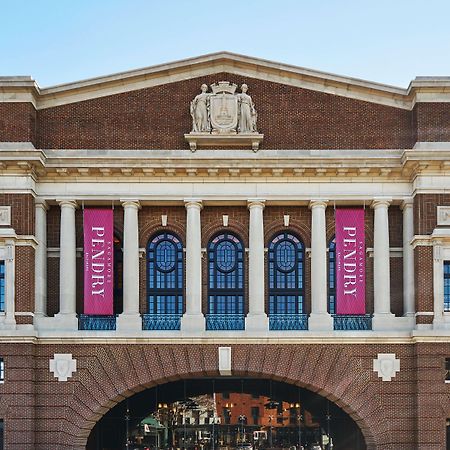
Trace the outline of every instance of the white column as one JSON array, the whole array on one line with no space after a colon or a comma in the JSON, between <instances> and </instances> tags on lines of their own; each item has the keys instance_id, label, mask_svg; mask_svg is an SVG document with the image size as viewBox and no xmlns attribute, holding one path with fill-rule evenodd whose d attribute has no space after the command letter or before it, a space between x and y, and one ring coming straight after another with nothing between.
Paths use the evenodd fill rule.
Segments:
<instances>
[{"instance_id":1,"label":"white column","mask_svg":"<svg viewBox=\"0 0 450 450\"><path fill-rule=\"evenodd\" d=\"M4 244L0 250L0 256L5 262L5 315L0 317L0 330L12 330L16 329L15 312L15 241L17 238L13 229L0 229L0 237L4 239Z\"/></svg>"},{"instance_id":2,"label":"white column","mask_svg":"<svg viewBox=\"0 0 450 450\"><path fill-rule=\"evenodd\" d=\"M373 330L390 328L392 323L388 320L393 318L390 305L390 253L389 236L388 209L391 199L379 198L375 198L372 204L374 211L374 307Z\"/></svg>"},{"instance_id":3,"label":"white column","mask_svg":"<svg viewBox=\"0 0 450 450\"><path fill-rule=\"evenodd\" d=\"M121 200L124 211L123 251L123 313L118 316L117 321L117 329L120 331L138 331L142 329L141 318L139 312L139 240L138 217L138 211L140 207L139 201L134 199Z\"/></svg>"},{"instance_id":4,"label":"white column","mask_svg":"<svg viewBox=\"0 0 450 450\"><path fill-rule=\"evenodd\" d=\"M35 251L35 320L39 318L47 315L47 215L48 205L43 199L35 199L35 237L38 245Z\"/></svg>"},{"instance_id":5,"label":"white column","mask_svg":"<svg viewBox=\"0 0 450 450\"><path fill-rule=\"evenodd\" d=\"M414 236L413 202L413 198L408 198L403 201L401 206L403 213L403 293L404 291L403 304L404 316L409 316L414 317L415 313L415 305L414 254L411 242Z\"/></svg>"},{"instance_id":6,"label":"white column","mask_svg":"<svg viewBox=\"0 0 450 450\"><path fill-rule=\"evenodd\" d=\"M308 322L308 329L318 331L328 331L333 330L333 321L332 317L327 310L327 254L326 231L326 219L325 212L328 201L320 200L315 200L310 202L310 206L312 213L311 236L311 313Z\"/></svg>"},{"instance_id":7,"label":"white column","mask_svg":"<svg viewBox=\"0 0 450 450\"><path fill-rule=\"evenodd\" d=\"M249 233L249 312L246 318L246 331L267 331L269 327L268 318L265 312L265 289L264 248L264 235L263 220L264 200L258 199L248 199L248 206L250 214Z\"/></svg>"},{"instance_id":8,"label":"white column","mask_svg":"<svg viewBox=\"0 0 450 450\"><path fill-rule=\"evenodd\" d=\"M60 304L59 312L57 315L57 328L73 329L77 329L76 306L76 238L75 211L77 207L77 203L73 200L68 200L64 199L58 201L61 210L60 231L60 275L59 288L60 292L59 296Z\"/></svg>"},{"instance_id":9,"label":"white column","mask_svg":"<svg viewBox=\"0 0 450 450\"><path fill-rule=\"evenodd\" d=\"M201 235L201 216L202 202L198 199L185 199L185 204L187 217L186 234L186 311L181 320L181 330L185 332L197 332L205 330L205 319L202 310L202 270Z\"/></svg>"}]
</instances>

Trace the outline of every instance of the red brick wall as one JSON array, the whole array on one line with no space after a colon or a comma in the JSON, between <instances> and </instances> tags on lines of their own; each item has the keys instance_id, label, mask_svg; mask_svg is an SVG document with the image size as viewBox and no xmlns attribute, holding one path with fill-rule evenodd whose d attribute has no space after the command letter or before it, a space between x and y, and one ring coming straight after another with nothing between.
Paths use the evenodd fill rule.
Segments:
<instances>
[{"instance_id":1,"label":"red brick wall","mask_svg":"<svg viewBox=\"0 0 450 450\"><path fill-rule=\"evenodd\" d=\"M175 344L167 345L136 344L132 345L80 344L37 345L27 344L2 344L2 355L7 363L6 383L0 386L0 412L6 423L6 449L11 450L47 450L52 449L83 450L91 428L104 413L126 397L144 388L178 379L218 375L218 345ZM363 431L369 450L445 450L445 419L450 416L450 386L444 383L444 359L449 356L449 344L336 344L260 345L254 344L232 344L232 364L234 375L274 379L300 385L329 398L340 406L355 419ZM72 353L77 362L77 371L68 382L57 382L48 368L49 360L55 353ZM383 382L373 371L373 360L379 353L395 353L400 360L400 371L391 382Z\"/></svg>"},{"instance_id":2,"label":"red brick wall","mask_svg":"<svg viewBox=\"0 0 450 450\"><path fill-rule=\"evenodd\" d=\"M450 103L417 103L414 108L414 121L416 122L417 130L417 141L446 142L450 141Z\"/></svg>"},{"instance_id":3,"label":"red brick wall","mask_svg":"<svg viewBox=\"0 0 450 450\"><path fill-rule=\"evenodd\" d=\"M191 118L189 112L189 103L199 91L201 84L227 80L238 84L247 83L258 112L258 130L266 135L261 148L275 149L378 148L410 148L413 144L412 112L400 109L250 78L223 73L121 94L39 110L38 115L39 120L38 145L42 148L93 148L178 149L189 148L182 135L191 130Z\"/></svg>"},{"instance_id":4,"label":"red brick wall","mask_svg":"<svg viewBox=\"0 0 450 450\"><path fill-rule=\"evenodd\" d=\"M450 194L446 193L444 194L417 194L414 198L414 228L415 234L424 235L432 233L437 224L437 206L450 206Z\"/></svg>"},{"instance_id":5,"label":"red brick wall","mask_svg":"<svg viewBox=\"0 0 450 450\"><path fill-rule=\"evenodd\" d=\"M31 246L16 246L16 272L15 285L16 295L15 299L16 309L17 312L34 312L35 288L34 284L35 276L34 272L35 252ZM18 316L15 320L19 323L32 323L32 317L22 317Z\"/></svg>"},{"instance_id":6,"label":"red brick wall","mask_svg":"<svg viewBox=\"0 0 450 450\"><path fill-rule=\"evenodd\" d=\"M0 102L0 142L30 142L35 143L36 122L37 116L36 111L31 103L21 102L4 103Z\"/></svg>"},{"instance_id":7,"label":"red brick wall","mask_svg":"<svg viewBox=\"0 0 450 450\"><path fill-rule=\"evenodd\" d=\"M27 235L34 235L35 223L35 213L34 200L32 194L0 194L0 206L11 206L11 225L0 226L0 228L7 228L11 227L15 230L16 234Z\"/></svg>"},{"instance_id":8,"label":"red brick wall","mask_svg":"<svg viewBox=\"0 0 450 450\"><path fill-rule=\"evenodd\" d=\"M434 311L433 302L433 247L429 246L419 246L414 249L415 284L416 306L416 312L430 312ZM417 316L417 323L421 324L432 323L433 316Z\"/></svg>"}]
</instances>

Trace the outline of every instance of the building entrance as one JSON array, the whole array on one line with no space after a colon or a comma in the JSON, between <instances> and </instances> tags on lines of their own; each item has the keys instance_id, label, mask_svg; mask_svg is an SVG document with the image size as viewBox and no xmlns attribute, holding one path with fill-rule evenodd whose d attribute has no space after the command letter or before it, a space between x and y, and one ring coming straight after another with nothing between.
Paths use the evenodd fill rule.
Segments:
<instances>
[{"instance_id":1,"label":"building entrance","mask_svg":"<svg viewBox=\"0 0 450 450\"><path fill-rule=\"evenodd\" d=\"M329 400L304 388L272 380L248 378L202 378L178 381L156 386L138 393L115 406L93 428L88 441L87 450L128 450L143 449L220 450L292 449L365 450L366 446L360 429L350 416Z\"/></svg>"}]
</instances>

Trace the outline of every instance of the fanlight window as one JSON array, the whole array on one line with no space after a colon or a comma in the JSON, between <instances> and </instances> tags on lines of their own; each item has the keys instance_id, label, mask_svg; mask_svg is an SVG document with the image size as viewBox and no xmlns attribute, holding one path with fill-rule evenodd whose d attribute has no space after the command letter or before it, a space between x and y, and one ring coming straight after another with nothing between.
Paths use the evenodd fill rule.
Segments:
<instances>
[{"instance_id":1,"label":"fanlight window","mask_svg":"<svg viewBox=\"0 0 450 450\"><path fill-rule=\"evenodd\" d=\"M209 276L208 305L208 314L237 314L242 315L244 312L244 249L242 243L239 238L229 233L221 233L211 240L208 246L208 272Z\"/></svg>"},{"instance_id":2,"label":"fanlight window","mask_svg":"<svg viewBox=\"0 0 450 450\"><path fill-rule=\"evenodd\" d=\"M336 314L336 247L335 236L329 241L328 264L328 310L330 314Z\"/></svg>"},{"instance_id":3,"label":"fanlight window","mask_svg":"<svg viewBox=\"0 0 450 450\"><path fill-rule=\"evenodd\" d=\"M269 245L269 315L276 314L300 314L304 313L304 247L302 242L293 234L289 232L283 232L274 237Z\"/></svg>"},{"instance_id":4,"label":"fanlight window","mask_svg":"<svg viewBox=\"0 0 450 450\"><path fill-rule=\"evenodd\" d=\"M151 314L183 314L183 248L180 239L176 236L170 233L163 233L155 236L149 241L147 249L147 270L148 312Z\"/></svg>"}]
</instances>

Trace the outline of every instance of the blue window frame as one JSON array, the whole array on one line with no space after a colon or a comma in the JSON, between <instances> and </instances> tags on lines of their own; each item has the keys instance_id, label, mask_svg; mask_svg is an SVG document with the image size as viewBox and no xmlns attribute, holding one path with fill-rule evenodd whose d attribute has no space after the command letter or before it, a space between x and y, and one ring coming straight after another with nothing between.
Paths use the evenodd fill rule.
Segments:
<instances>
[{"instance_id":1,"label":"blue window frame","mask_svg":"<svg viewBox=\"0 0 450 450\"><path fill-rule=\"evenodd\" d=\"M0 264L0 312L4 312L5 310L5 281L6 283L5 276L5 261L1 259Z\"/></svg>"},{"instance_id":2,"label":"blue window frame","mask_svg":"<svg viewBox=\"0 0 450 450\"><path fill-rule=\"evenodd\" d=\"M244 314L244 248L240 239L233 234L225 232L218 235L211 240L208 245L208 314L219 314L240 315Z\"/></svg>"},{"instance_id":3,"label":"blue window frame","mask_svg":"<svg viewBox=\"0 0 450 450\"><path fill-rule=\"evenodd\" d=\"M450 312L450 261L444 261L444 311L449 312Z\"/></svg>"},{"instance_id":4,"label":"blue window frame","mask_svg":"<svg viewBox=\"0 0 450 450\"><path fill-rule=\"evenodd\" d=\"M304 246L300 239L292 233L288 232L283 232L275 236L271 241L269 245L269 265L268 269L269 275L269 315L278 314L304 314Z\"/></svg>"},{"instance_id":5,"label":"blue window frame","mask_svg":"<svg viewBox=\"0 0 450 450\"><path fill-rule=\"evenodd\" d=\"M172 233L166 232L154 236L149 242L147 248L147 280L148 310L149 314L183 314L183 248L180 239Z\"/></svg>"},{"instance_id":6,"label":"blue window frame","mask_svg":"<svg viewBox=\"0 0 450 450\"><path fill-rule=\"evenodd\" d=\"M336 246L335 237L333 236L329 243L328 250L328 310L330 314L336 314Z\"/></svg>"},{"instance_id":7,"label":"blue window frame","mask_svg":"<svg viewBox=\"0 0 450 450\"><path fill-rule=\"evenodd\" d=\"M4 359L2 358L0 358L0 383L4 383L5 377L5 370Z\"/></svg>"}]
</instances>

